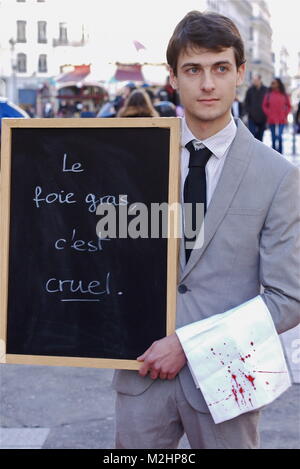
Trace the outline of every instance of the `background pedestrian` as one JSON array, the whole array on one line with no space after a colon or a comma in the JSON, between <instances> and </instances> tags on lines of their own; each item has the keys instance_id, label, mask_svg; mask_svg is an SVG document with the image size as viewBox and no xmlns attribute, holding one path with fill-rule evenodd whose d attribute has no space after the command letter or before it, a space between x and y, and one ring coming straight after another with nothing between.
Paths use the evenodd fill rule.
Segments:
<instances>
[{"instance_id":1,"label":"background pedestrian","mask_svg":"<svg viewBox=\"0 0 300 469\"><path fill-rule=\"evenodd\" d=\"M132 92L125 102L124 106L118 111L117 117L159 117L158 112L154 109L149 96L143 89L139 89Z\"/></svg>"},{"instance_id":2,"label":"background pedestrian","mask_svg":"<svg viewBox=\"0 0 300 469\"><path fill-rule=\"evenodd\" d=\"M291 106L290 99L285 90L284 84L282 82L280 78L274 78L272 82L269 90L264 97L263 104L263 109L267 117L267 121L269 125L271 131L272 139L272 147L281 153L283 153L283 145L282 136L284 128L287 122L287 116L291 110Z\"/></svg>"},{"instance_id":3,"label":"background pedestrian","mask_svg":"<svg viewBox=\"0 0 300 469\"><path fill-rule=\"evenodd\" d=\"M114 108L115 108L115 112L118 113L120 109L124 106L126 100L130 95L136 88L135 84L132 82L128 82L120 91L118 95L115 98L113 102Z\"/></svg>"},{"instance_id":4,"label":"background pedestrian","mask_svg":"<svg viewBox=\"0 0 300 469\"><path fill-rule=\"evenodd\" d=\"M300 133L300 101L299 101L297 110L295 114L295 129L296 133Z\"/></svg>"},{"instance_id":5,"label":"background pedestrian","mask_svg":"<svg viewBox=\"0 0 300 469\"><path fill-rule=\"evenodd\" d=\"M262 141L267 119L262 107L264 97L268 90L268 88L263 85L261 75L256 75L253 79L252 84L248 90L246 94L244 105L246 114L248 114L248 127L251 132L258 140Z\"/></svg>"},{"instance_id":6,"label":"background pedestrian","mask_svg":"<svg viewBox=\"0 0 300 469\"><path fill-rule=\"evenodd\" d=\"M238 96L236 94L236 96L232 104L232 108L231 110L233 117L242 119L244 114L244 106L242 102L240 101Z\"/></svg>"},{"instance_id":7,"label":"background pedestrian","mask_svg":"<svg viewBox=\"0 0 300 469\"><path fill-rule=\"evenodd\" d=\"M87 104L85 105L84 105L82 110L80 114L80 117L83 118L90 118L95 117L95 113L94 112L90 110L90 108L88 104Z\"/></svg>"}]
</instances>

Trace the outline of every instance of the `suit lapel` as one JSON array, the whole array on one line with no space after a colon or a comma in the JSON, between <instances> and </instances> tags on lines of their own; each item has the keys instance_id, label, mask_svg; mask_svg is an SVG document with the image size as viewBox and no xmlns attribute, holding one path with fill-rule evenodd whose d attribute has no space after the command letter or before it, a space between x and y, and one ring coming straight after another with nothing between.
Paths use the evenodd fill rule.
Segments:
<instances>
[{"instance_id":1,"label":"suit lapel","mask_svg":"<svg viewBox=\"0 0 300 469\"><path fill-rule=\"evenodd\" d=\"M191 254L188 262L181 271L181 281L186 277L201 257L205 251L226 213L237 190L242 180L249 163L251 154L251 148L255 139L243 123L237 119L237 132L235 138L227 155L221 175L206 213L204 223L204 241L202 247L198 249L194 249ZM181 241L181 250L184 250L184 243Z\"/></svg>"}]
</instances>

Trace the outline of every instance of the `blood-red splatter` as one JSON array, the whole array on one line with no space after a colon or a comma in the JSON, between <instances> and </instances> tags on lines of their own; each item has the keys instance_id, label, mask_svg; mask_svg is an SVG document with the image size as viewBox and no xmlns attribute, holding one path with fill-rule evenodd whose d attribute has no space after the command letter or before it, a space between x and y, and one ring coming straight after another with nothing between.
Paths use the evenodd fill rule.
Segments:
<instances>
[{"instance_id":1,"label":"blood-red splatter","mask_svg":"<svg viewBox=\"0 0 300 469\"><path fill-rule=\"evenodd\" d=\"M215 402L209 403L208 406L210 406L218 404L221 402L225 401L231 398L232 394L231 392L227 397Z\"/></svg>"},{"instance_id":2,"label":"blood-red splatter","mask_svg":"<svg viewBox=\"0 0 300 469\"><path fill-rule=\"evenodd\" d=\"M250 382L254 389L256 389L254 385L254 381L255 379L252 375L248 375L244 374L244 375L249 382Z\"/></svg>"},{"instance_id":3,"label":"blood-red splatter","mask_svg":"<svg viewBox=\"0 0 300 469\"><path fill-rule=\"evenodd\" d=\"M241 396L243 405L246 405L246 403L244 395L245 391L241 385L239 388L239 393Z\"/></svg>"},{"instance_id":4,"label":"blood-red splatter","mask_svg":"<svg viewBox=\"0 0 300 469\"><path fill-rule=\"evenodd\" d=\"M245 357L243 357L240 355L241 358L239 359L244 362L246 361L244 360L251 357L251 354L246 355Z\"/></svg>"},{"instance_id":5,"label":"blood-red splatter","mask_svg":"<svg viewBox=\"0 0 300 469\"><path fill-rule=\"evenodd\" d=\"M253 390L256 390L255 381L256 377L253 375L256 373L286 373L286 371L273 371L253 370L249 369L246 371L244 367L247 359L251 358L251 354L255 356L254 342L251 340L250 345L252 346L251 353L244 354L242 355L237 349L237 352L243 364L236 368L232 365L233 361L229 361L230 355L229 353L224 353L222 358L222 353L216 351L212 346L210 350L213 355L218 358L221 365L226 367L228 373L230 373L231 378L231 393L225 398L209 404L210 406L218 404L233 397L238 406L250 406L254 407L252 401L251 391L249 388L249 382ZM218 388L218 392L226 396L227 390ZM265 381L266 386L270 384L268 381ZM226 344L224 341L224 347Z\"/></svg>"},{"instance_id":6,"label":"blood-red splatter","mask_svg":"<svg viewBox=\"0 0 300 469\"><path fill-rule=\"evenodd\" d=\"M237 392L234 387L233 385L232 388L232 393L234 396L235 400L239 406L238 395L237 397Z\"/></svg>"},{"instance_id":7,"label":"blood-red splatter","mask_svg":"<svg viewBox=\"0 0 300 469\"><path fill-rule=\"evenodd\" d=\"M231 375L237 386L238 386L238 384L236 378L237 378L235 374L233 374Z\"/></svg>"}]
</instances>

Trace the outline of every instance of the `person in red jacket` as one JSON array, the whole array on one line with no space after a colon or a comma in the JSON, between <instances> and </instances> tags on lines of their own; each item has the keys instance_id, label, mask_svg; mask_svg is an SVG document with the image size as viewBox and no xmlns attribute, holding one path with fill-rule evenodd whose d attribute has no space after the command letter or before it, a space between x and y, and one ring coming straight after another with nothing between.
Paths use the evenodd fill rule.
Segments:
<instances>
[{"instance_id":1,"label":"person in red jacket","mask_svg":"<svg viewBox=\"0 0 300 469\"><path fill-rule=\"evenodd\" d=\"M263 105L262 104L263 110L267 117L267 122L270 128L272 137L272 148L282 153L283 151L282 135L284 127L287 122L287 117L291 109L291 105L289 97L286 92L284 85L280 79L281 78L276 78L271 82L271 87L268 93L264 96Z\"/></svg>"}]
</instances>

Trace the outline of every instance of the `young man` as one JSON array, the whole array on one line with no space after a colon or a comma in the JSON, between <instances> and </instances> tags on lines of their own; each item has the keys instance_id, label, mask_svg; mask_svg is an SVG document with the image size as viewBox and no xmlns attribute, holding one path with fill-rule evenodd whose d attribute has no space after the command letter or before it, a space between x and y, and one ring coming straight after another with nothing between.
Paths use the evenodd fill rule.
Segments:
<instances>
[{"instance_id":1,"label":"young man","mask_svg":"<svg viewBox=\"0 0 300 469\"><path fill-rule=\"evenodd\" d=\"M259 295L263 286L265 291L260 295L268 308L279 334L299 323L299 217L295 209L299 184L299 171L272 150L256 140L240 120L234 121L231 115L231 108L236 92L236 87L242 83L245 71L244 47L239 32L231 20L218 14L193 11L186 15L176 28L169 43L167 54L172 86L179 92L185 115L182 124L182 145L181 164L183 201L185 197L184 185L189 171L190 141L198 141L209 150L210 157L205 167L206 201L207 210L204 223L204 245L199 249L194 249L188 254L182 239L180 258L180 281L177 299L177 332L157 341L139 358L141 365L139 372L129 371L117 371L114 378L114 386L117 391L116 414L116 448L176 448L184 431L192 448L257 448L259 444L258 420L259 412L250 412L216 425L210 415L209 410L200 391L194 384L180 340L180 327L187 325L192 328L200 320L231 309Z\"/></svg>"}]
</instances>

